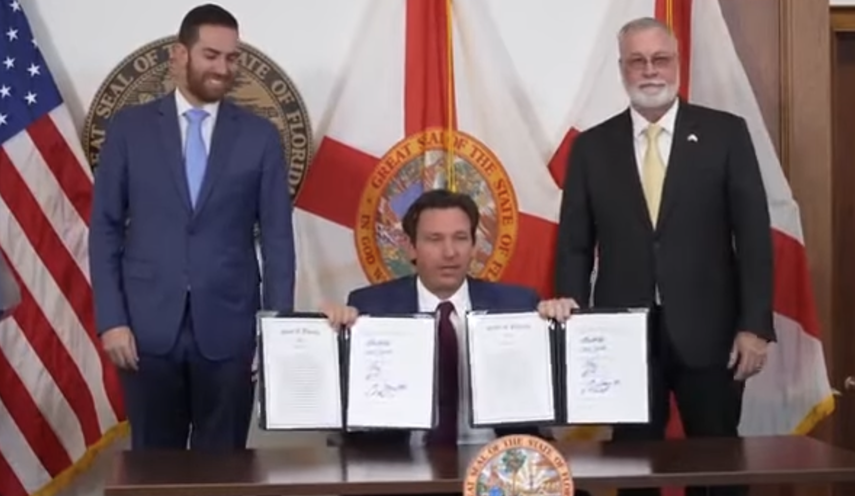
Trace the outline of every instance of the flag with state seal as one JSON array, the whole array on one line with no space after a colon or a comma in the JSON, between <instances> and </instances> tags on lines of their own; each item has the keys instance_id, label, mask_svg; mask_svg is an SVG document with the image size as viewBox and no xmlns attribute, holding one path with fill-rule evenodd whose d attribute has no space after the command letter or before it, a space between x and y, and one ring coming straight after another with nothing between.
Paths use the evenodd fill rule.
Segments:
<instances>
[{"instance_id":1,"label":"flag with state seal","mask_svg":"<svg viewBox=\"0 0 855 496\"><path fill-rule=\"evenodd\" d=\"M477 202L482 216L477 235L477 252L470 271L473 276L527 285L548 296L552 290L552 256L561 192L545 164L554 151L531 113L531 106L512 89L520 85L497 31L479 1L453 2L431 0L377 1L367 9L358 39L334 89L328 110L317 125L321 138L316 155L295 202L295 226L298 242L297 308L316 308L321 301L343 302L351 289L413 273L414 268L406 255L401 220L409 205L426 189L446 188L470 194Z\"/></svg>"}]
</instances>

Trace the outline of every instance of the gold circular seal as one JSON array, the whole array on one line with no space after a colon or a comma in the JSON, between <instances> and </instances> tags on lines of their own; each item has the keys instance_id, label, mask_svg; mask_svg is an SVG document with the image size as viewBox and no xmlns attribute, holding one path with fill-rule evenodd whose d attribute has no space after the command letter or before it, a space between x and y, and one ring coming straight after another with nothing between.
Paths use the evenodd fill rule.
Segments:
<instances>
[{"instance_id":1,"label":"gold circular seal","mask_svg":"<svg viewBox=\"0 0 855 496\"><path fill-rule=\"evenodd\" d=\"M570 469L563 455L548 442L535 436L523 435L513 435L500 438L485 446L467 468L464 480L463 496L502 496L525 495L552 496L573 496L574 486Z\"/></svg>"},{"instance_id":2,"label":"gold circular seal","mask_svg":"<svg viewBox=\"0 0 855 496\"><path fill-rule=\"evenodd\" d=\"M313 152L311 127L307 108L295 85L282 69L260 51L245 43L240 44L239 69L234 86L228 96L234 102L271 121L279 131L284 152L289 165L288 175L292 197L296 195L304 180ZM136 50L120 62L102 83L93 100L87 115L82 136L83 146L91 167L97 167L98 156L105 137L107 124L114 113L125 106L147 103L168 93L174 88L170 75L169 64L172 45L176 42L176 37L171 36L156 40Z\"/></svg>"},{"instance_id":3,"label":"gold circular seal","mask_svg":"<svg viewBox=\"0 0 855 496\"><path fill-rule=\"evenodd\" d=\"M438 127L405 138L395 145L379 162L369 178L361 196L354 230L356 246L360 262L369 281L375 283L414 273L414 268L405 251L407 241L401 222L406 210L423 191L446 187L448 182L446 160L448 145L452 146L454 155L452 168L457 191L470 195L479 206L481 217L477 232L476 249L470 268L470 273L486 280L499 280L512 256L516 244L518 225L518 207L516 195L508 175L494 153L472 136L459 131L451 133Z\"/></svg>"}]
</instances>

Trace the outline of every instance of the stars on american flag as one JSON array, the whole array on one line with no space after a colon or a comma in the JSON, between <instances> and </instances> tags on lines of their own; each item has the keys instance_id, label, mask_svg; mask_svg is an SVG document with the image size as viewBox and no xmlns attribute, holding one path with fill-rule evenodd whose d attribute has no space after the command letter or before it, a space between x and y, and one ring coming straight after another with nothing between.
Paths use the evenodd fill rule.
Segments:
<instances>
[{"instance_id":1,"label":"stars on american flag","mask_svg":"<svg viewBox=\"0 0 855 496\"><path fill-rule=\"evenodd\" d=\"M37 43L32 33L19 0L0 0L0 143L4 142L61 104L61 99L50 72L47 68Z\"/></svg>"}]
</instances>

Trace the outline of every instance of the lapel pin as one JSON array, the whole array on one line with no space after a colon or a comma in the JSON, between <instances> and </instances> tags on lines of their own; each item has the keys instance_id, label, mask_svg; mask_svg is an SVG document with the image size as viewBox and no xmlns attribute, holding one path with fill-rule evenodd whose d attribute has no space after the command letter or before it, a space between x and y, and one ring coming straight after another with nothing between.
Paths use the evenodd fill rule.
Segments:
<instances>
[{"instance_id":1,"label":"lapel pin","mask_svg":"<svg viewBox=\"0 0 855 496\"><path fill-rule=\"evenodd\" d=\"M696 142L698 141L698 137L694 134L690 134L687 139L688 141L692 142Z\"/></svg>"}]
</instances>

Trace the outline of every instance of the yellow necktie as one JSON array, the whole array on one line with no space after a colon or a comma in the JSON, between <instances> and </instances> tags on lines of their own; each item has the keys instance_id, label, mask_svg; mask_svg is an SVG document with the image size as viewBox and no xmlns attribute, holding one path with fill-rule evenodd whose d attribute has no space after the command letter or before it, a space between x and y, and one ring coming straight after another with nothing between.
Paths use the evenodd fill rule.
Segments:
<instances>
[{"instance_id":1,"label":"yellow necktie","mask_svg":"<svg viewBox=\"0 0 855 496\"><path fill-rule=\"evenodd\" d=\"M642 167L642 184L652 224L655 226L657 222L663 189L665 174L665 166L659 151L658 141L658 137L662 130L660 126L656 124L650 124L647 128L645 132L647 140L647 147Z\"/></svg>"}]
</instances>

